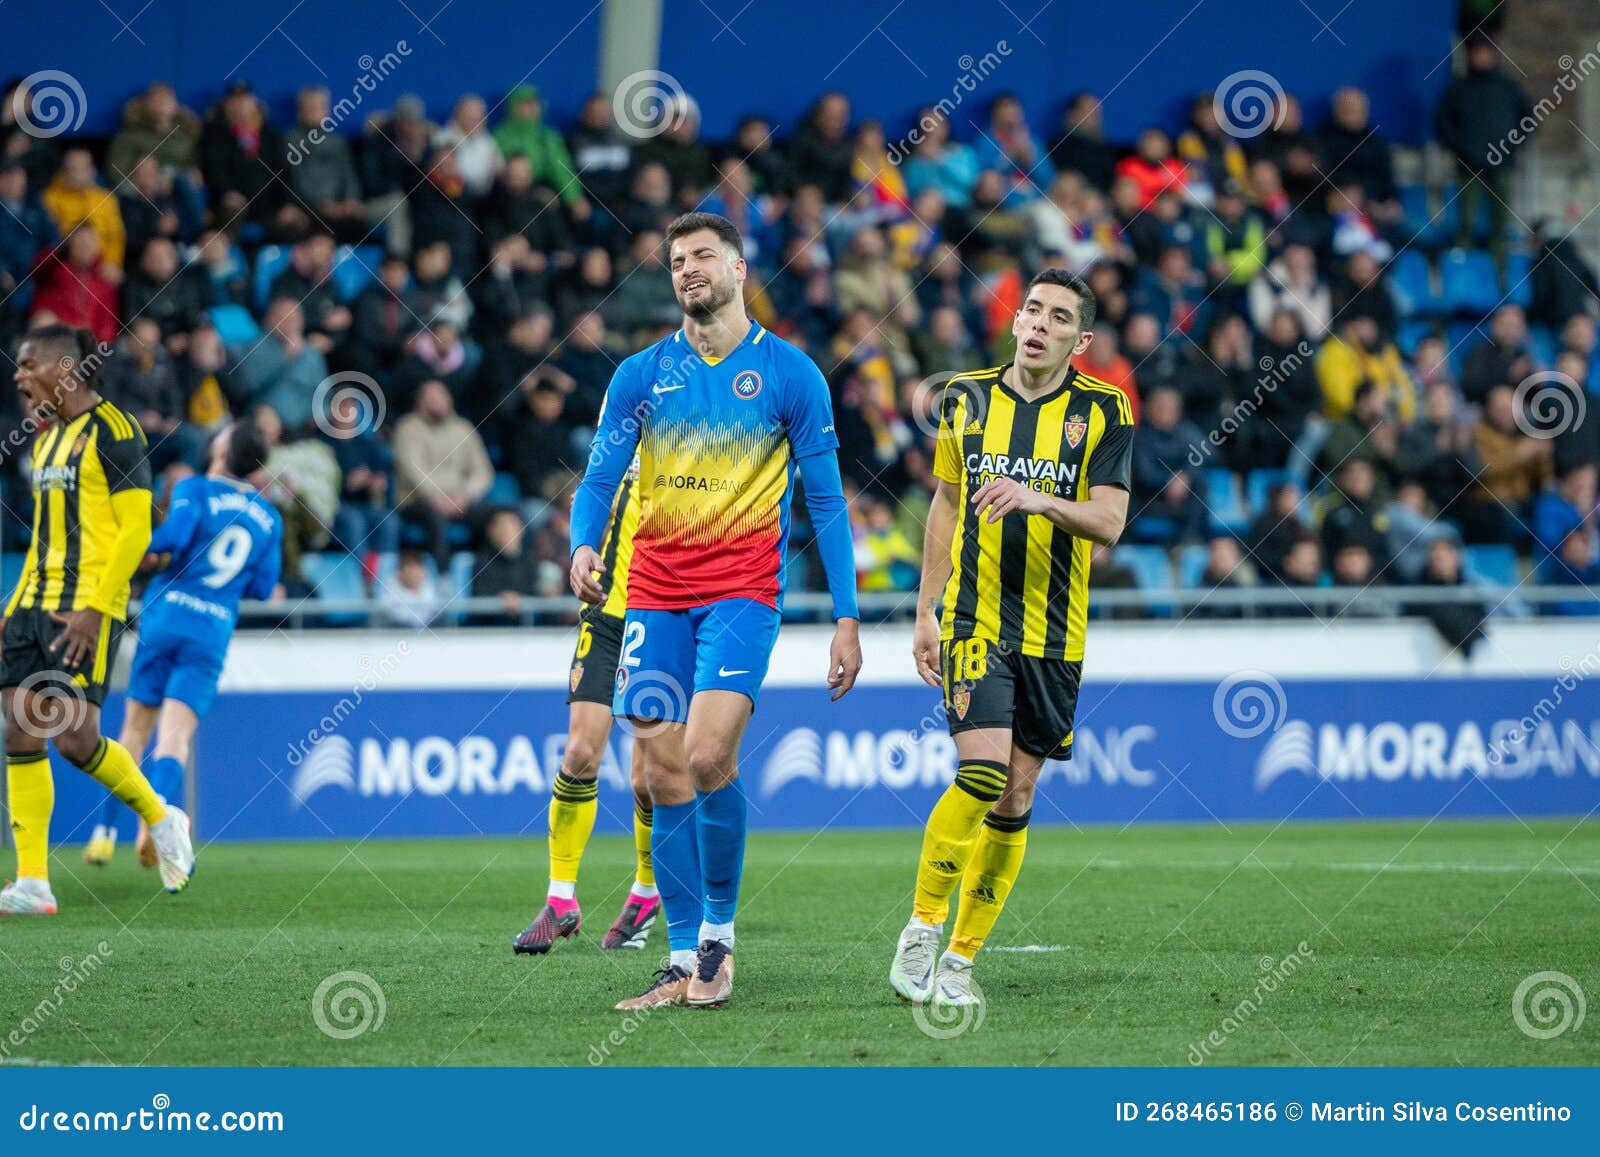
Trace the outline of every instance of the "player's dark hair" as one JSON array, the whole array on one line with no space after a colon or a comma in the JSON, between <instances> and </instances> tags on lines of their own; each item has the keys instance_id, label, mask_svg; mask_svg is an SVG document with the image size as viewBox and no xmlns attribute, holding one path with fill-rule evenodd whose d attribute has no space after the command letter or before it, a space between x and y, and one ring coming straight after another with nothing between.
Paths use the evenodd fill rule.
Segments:
<instances>
[{"instance_id":1,"label":"player's dark hair","mask_svg":"<svg viewBox=\"0 0 1600 1157\"><path fill-rule=\"evenodd\" d=\"M1028 291L1040 284L1058 286L1071 290L1079 297L1080 333L1092 330L1097 314L1097 299L1085 280L1063 268L1051 267L1040 270L1028 284Z\"/></svg>"},{"instance_id":2,"label":"player's dark hair","mask_svg":"<svg viewBox=\"0 0 1600 1157\"><path fill-rule=\"evenodd\" d=\"M93 388L104 357L95 336L88 330L62 324L50 324L28 330L21 340L35 345L44 344L83 388Z\"/></svg>"},{"instance_id":3,"label":"player's dark hair","mask_svg":"<svg viewBox=\"0 0 1600 1157\"><path fill-rule=\"evenodd\" d=\"M677 238L700 230L709 230L715 233L725 246L732 249L739 258L744 258L743 238L737 227L729 220L721 215L704 212L690 212L680 216L670 223L665 233L664 242L668 249Z\"/></svg>"},{"instance_id":4,"label":"player's dark hair","mask_svg":"<svg viewBox=\"0 0 1600 1157\"><path fill-rule=\"evenodd\" d=\"M265 435L253 421L238 421L231 426L225 467L229 474L237 478L246 478L266 465L269 451Z\"/></svg>"}]
</instances>

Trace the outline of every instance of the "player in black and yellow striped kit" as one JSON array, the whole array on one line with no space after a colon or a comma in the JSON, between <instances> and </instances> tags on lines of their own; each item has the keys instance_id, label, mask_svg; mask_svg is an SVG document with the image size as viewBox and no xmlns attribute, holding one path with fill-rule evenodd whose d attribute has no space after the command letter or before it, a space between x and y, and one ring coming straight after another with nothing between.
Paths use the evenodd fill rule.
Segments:
<instances>
[{"instance_id":1,"label":"player in black and yellow striped kit","mask_svg":"<svg viewBox=\"0 0 1600 1157\"><path fill-rule=\"evenodd\" d=\"M926 824L910 923L901 936L889 978L896 993L909 1000L953 1007L982 1003L971 979L972 960L992 929L1021 868L1036 781L1045 758L1070 758L1087 618L1087 588L1091 543L1115 543L1124 528L1128 508L1133 428L1128 400L1117 388L1076 371L1069 360L1089 346L1096 302L1086 284L1063 270L1045 270L1033 280L1013 324L1018 353L1011 364L957 376L945 388L935 457L936 493L929 513L913 657L922 679L943 690L947 719L958 753L958 772ZM951 895L959 884L962 894L948 951L938 952Z\"/></svg>"},{"instance_id":2,"label":"player in black and yellow striped kit","mask_svg":"<svg viewBox=\"0 0 1600 1157\"><path fill-rule=\"evenodd\" d=\"M129 600L129 585L150 541L152 501L144 435L131 417L99 396L92 383L101 355L88 333L61 325L32 330L19 351L15 376L26 418L38 431L32 448L33 536L17 589L11 594L0 636L0 690L6 729L8 811L18 857L17 880L0 891L0 915L49 915L58 907L48 882L49 825L55 796L45 743L53 741L59 754L103 785L144 819L155 843L164 886L173 893L186 886L194 864L186 816L155 793L130 752L100 734L100 709Z\"/></svg>"},{"instance_id":3,"label":"player in black and yellow striped kit","mask_svg":"<svg viewBox=\"0 0 1600 1157\"><path fill-rule=\"evenodd\" d=\"M601 550L607 593L604 603L585 606L579 621L579 636L569 674L569 723L567 743L549 807L549 882L545 905L513 943L517 954L544 954L558 941L576 935L582 923L575 891L581 860L595 823L598 806L598 773L612 724L613 691L623 639L629 565L641 508L636 469L628 484L619 488ZM635 744L630 775L634 796L635 879L621 912L602 940L602 949L643 948L661 907L650 856L652 809L642 766L643 745Z\"/></svg>"}]
</instances>

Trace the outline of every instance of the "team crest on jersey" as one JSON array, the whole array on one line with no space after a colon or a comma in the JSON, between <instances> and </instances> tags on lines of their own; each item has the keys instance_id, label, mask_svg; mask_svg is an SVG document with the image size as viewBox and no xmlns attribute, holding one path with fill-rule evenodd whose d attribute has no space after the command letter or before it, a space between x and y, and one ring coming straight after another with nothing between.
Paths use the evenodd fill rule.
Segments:
<instances>
[{"instance_id":1,"label":"team crest on jersey","mask_svg":"<svg viewBox=\"0 0 1600 1157\"><path fill-rule=\"evenodd\" d=\"M571 668L569 681L570 689L572 693L576 692L582 679L584 671L584 665L581 660L574 663Z\"/></svg>"},{"instance_id":2,"label":"team crest on jersey","mask_svg":"<svg viewBox=\"0 0 1600 1157\"><path fill-rule=\"evenodd\" d=\"M88 435L85 433L78 436L71 449L70 456L74 458L81 456L86 449L88 444Z\"/></svg>"},{"instance_id":3,"label":"team crest on jersey","mask_svg":"<svg viewBox=\"0 0 1600 1157\"><path fill-rule=\"evenodd\" d=\"M737 374L733 380L732 387L734 393L741 399L748 400L755 398L759 393L762 387L762 380L759 374L752 370L745 370Z\"/></svg>"},{"instance_id":4,"label":"team crest on jersey","mask_svg":"<svg viewBox=\"0 0 1600 1157\"><path fill-rule=\"evenodd\" d=\"M954 692L951 697L951 703L959 720L964 720L970 704L970 690L964 687Z\"/></svg>"},{"instance_id":5,"label":"team crest on jersey","mask_svg":"<svg viewBox=\"0 0 1600 1157\"><path fill-rule=\"evenodd\" d=\"M1079 446L1087 432L1087 422L1077 415L1070 415L1064 427L1066 441L1071 448L1075 449Z\"/></svg>"},{"instance_id":6,"label":"team crest on jersey","mask_svg":"<svg viewBox=\"0 0 1600 1157\"><path fill-rule=\"evenodd\" d=\"M616 672L615 683L615 688L618 693L622 692L626 686L628 678L628 671L626 667L619 665Z\"/></svg>"}]
</instances>

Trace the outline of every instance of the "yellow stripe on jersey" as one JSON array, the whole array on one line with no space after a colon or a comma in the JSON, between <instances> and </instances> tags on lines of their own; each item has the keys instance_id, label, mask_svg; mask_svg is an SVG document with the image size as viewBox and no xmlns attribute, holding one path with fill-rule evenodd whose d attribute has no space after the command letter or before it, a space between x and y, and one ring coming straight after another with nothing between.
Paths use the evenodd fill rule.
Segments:
<instances>
[{"instance_id":1,"label":"yellow stripe on jersey","mask_svg":"<svg viewBox=\"0 0 1600 1157\"><path fill-rule=\"evenodd\" d=\"M1071 549L1071 590L1068 598L1066 638L1061 657L1070 660L1083 659L1087 623L1088 581L1092 544L1087 538L1073 538ZM1106 430L1105 412L1098 407L1092 407L1087 414L1089 426L1085 439L1085 463L1099 444ZM1089 498L1088 471L1080 471L1074 497L1080 502ZM1115 391L1122 399L1123 408L1127 406L1126 397Z\"/></svg>"},{"instance_id":2,"label":"yellow stripe on jersey","mask_svg":"<svg viewBox=\"0 0 1600 1157\"><path fill-rule=\"evenodd\" d=\"M996 639L1000 638L1001 620L1000 602L1002 579L1000 568L1004 520L991 522L983 511L973 511L968 515L977 519L978 552L975 633L981 638ZM1011 455L1012 425L1016 416L1016 403L1000 389L990 389L988 412L984 419L982 450L985 455ZM977 488L969 476L969 486L965 504L970 508L971 491Z\"/></svg>"},{"instance_id":3,"label":"yellow stripe on jersey","mask_svg":"<svg viewBox=\"0 0 1600 1157\"><path fill-rule=\"evenodd\" d=\"M102 616L91 674L91 682L103 683L106 677L109 652L109 644L113 620L108 616Z\"/></svg>"},{"instance_id":4,"label":"yellow stripe on jersey","mask_svg":"<svg viewBox=\"0 0 1600 1157\"><path fill-rule=\"evenodd\" d=\"M597 609L602 613L619 618L625 617L627 603L628 573L634 549L634 538L640 519L640 488L636 473L619 489L600 549L601 558L606 568L601 580L608 584L606 599Z\"/></svg>"},{"instance_id":5,"label":"yellow stripe on jersey","mask_svg":"<svg viewBox=\"0 0 1600 1157\"><path fill-rule=\"evenodd\" d=\"M35 514L26 574L12 607L70 611L86 607L99 586L120 530L111 496L129 490L150 491L145 439L134 422L111 403L102 401L74 419L53 425L35 441L32 453L32 480ZM128 598L126 585L107 609L111 617L119 619L125 615Z\"/></svg>"},{"instance_id":6,"label":"yellow stripe on jersey","mask_svg":"<svg viewBox=\"0 0 1600 1157\"><path fill-rule=\"evenodd\" d=\"M1090 477L1125 479L1130 447L1131 405L1118 387L1072 372L1056 392L1028 401L1005 386L1002 367L953 379L942 409L934 472L959 490L959 506L951 550L952 572L944 591L940 638L977 637L1014 646L1024 655L1079 660L1083 657L1091 542L1060 529L1046 518L1012 514L993 524L971 506L971 494L994 478L1007 478L1058 497L1081 501L1089 497ZM1118 432L1103 459L1094 457L1111 430Z\"/></svg>"},{"instance_id":7,"label":"yellow stripe on jersey","mask_svg":"<svg viewBox=\"0 0 1600 1157\"><path fill-rule=\"evenodd\" d=\"M1027 519L1027 540L1026 570L1023 581L1023 630L1022 645L1025 653L1034 652L1042 653L1047 644L1050 586L1055 567L1054 550L1058 540L1056 527L1047 518L1034 517ZM1070 396L1068 392L1040 407L1032 454L1039 461L1054 461L1059 459Z\"/></svg>"}]
</instances>

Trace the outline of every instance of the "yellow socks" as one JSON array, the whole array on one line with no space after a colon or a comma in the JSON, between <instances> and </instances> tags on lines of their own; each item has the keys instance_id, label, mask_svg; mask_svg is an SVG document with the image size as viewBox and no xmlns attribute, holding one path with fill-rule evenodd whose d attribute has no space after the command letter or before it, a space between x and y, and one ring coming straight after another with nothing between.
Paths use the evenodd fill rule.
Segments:
<instances>
[{"instance_id":1,"label":"yellow socks","mask_svg":"<svg viewBox=\"0 0 1600 1157\"><path fill-rule=\"evenodd\" d=\"M7 753L7 798L11 827L17 854L17 874L19 878L48 881L49 825L54 803L53 781L47 753L42 751L35 753Z\"/></svg>"},{"instance_id":2,"label":"yellow socks","mask_svg":"<svg viewBox=\"0 0 1600 1157\"><path fill-rule=\"evenodd\" d=\"M93 754L80 769L108 789L115 797L137 813L147 826L152 826L165 818L167 807L163 800L153 789L132 755L116 741L102 737Z\"/></svg>"},{"instance_id":3,"label":"yellow socks","mask_svg":"<svg viewBox=\"0 0 1600 1157\"><path fill-rule=\"evenodd\" d=\"M954 780L934 807L926 826L917 876L913 912L913 918L929 925L942 925L948 913L949 900L973 851L982 819L1004 791L1007 773L1006 765L996 761L973 761L961 762Z\"/></svg>"},{"instance_id":4,"label":"yellow socks","mask_svg":"<svg viewBox=\"0 0 1600 1157\"><path fill-rule=\"evenodd\" d=\"M983 820L975 848L962 880L961 899L949 950L969 960L974 959L993 927L1019 874L1025 851L1031 810L1018 817L990 815Z\"/></svg>"},{"instance_id":5,"label":"yellow socks","mask_svg":"<svg viewBox=\"0 0 1600 1157\"><path fill-rule=\"evenodd\" d=\"M575 884L583 854L594 827L597 811L598 780L577 780L561 772L556 778L549 810L549 842L550 880Z\"/></svg>"},{"instance_id":6,"label":"yellow socks","mask_svg":"<svg viewBox=\"0 0 1600 1157\"><path fill-rule=\"evenodd\" d=\"M635 880L637 884L654 888L655 881L651 851L651 841L653 812L651 807L636 802L634 817L634 834L636 853L636 871Z\"/></svg>"}]
</instances>

